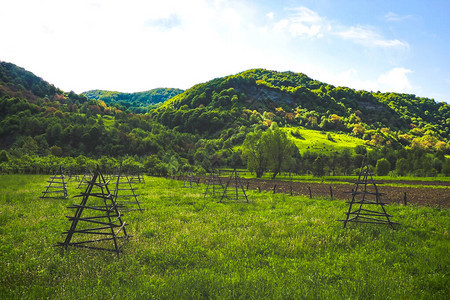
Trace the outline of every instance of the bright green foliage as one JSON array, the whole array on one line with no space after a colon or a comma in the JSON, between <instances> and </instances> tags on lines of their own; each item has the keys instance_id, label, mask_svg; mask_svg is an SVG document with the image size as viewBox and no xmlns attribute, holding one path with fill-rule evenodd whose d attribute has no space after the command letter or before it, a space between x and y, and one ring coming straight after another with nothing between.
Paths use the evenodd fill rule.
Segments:
<instances>
[{"instance_id":1,"label":"bright green foliage","mask_svg":"<svg viewBox=\"0 0 450 300\"><path fill-rule=\"evenodd\" d=\"M269 163L268 165L272 172L273 173L272 178L273 179L283 170L289 169L289 166L293 164L293 156L298 150L294 143L290 140L282 130L278 128L267 130L262 137L262 141L266 148L266 156Z\"/></svg>"},{"instance_id":2,"label":"bright green foliage","mask_svg":"<svg viewBox=\"0 0 450 300\"><path fill-rule=\"evenodd\" d=\"M5 299L207 299L447 299L450 292L448 277L450 270L449 243L450 215L448 209L425 207L392 205L387 208L394 220L403 224L394 231L388 227L364 224L349 224L345 230L336 219L342 219L348 207L344 200L310 199L303 197L249 191L250 204L222 204L203 197L205 185L195 189L181 189L182 182L159 178L145 177L145 185L137 185L144 212L130 212L123 216L129 234L133 235L118 260L114 253L85 249L72 249L65 251L53 246L64 238L61 232L67 230L70 223L65 216L74 212L66 209L71 203L79 204L80 198L58 199L38 199L48 176L15 175L0 177L0 271L0 295ZM75 182L69 181L69 196L79 194Z\"/></svg>"},{"instance_id":3,"label":"bright green foliage","mask_svg":"<svg viewBox=\"0 0 450 300\"><path fill-rule=\"evenodd\" d=\"M266 154L266 145L262 139L263 135L262 131L257 131L253 133L248 133L246 137L242 146L243 151L242 152L244 158L247 162L247 168L251 171L256 173L256 177L259 178L262 176L267 169L268 162L268 158Z\"/></svg>"},{"instance_id":4,"label":"bright green foliage","mask_svg":"<svg viewBox=\"0 0 450 300\"><path fill-rule=\"evenodd\" d=\"M293 142L288 138L284 132L275 126L265 132L257 131L253 133L248 133L242 147L244 160L247 160L247 168L251 171L255 171L257 179L261 177L267 169L273 170L272 179L273 179L283 170L288 170L294 163L294 154L298 153L298 150Z\"/></svg>"}]
</instances>

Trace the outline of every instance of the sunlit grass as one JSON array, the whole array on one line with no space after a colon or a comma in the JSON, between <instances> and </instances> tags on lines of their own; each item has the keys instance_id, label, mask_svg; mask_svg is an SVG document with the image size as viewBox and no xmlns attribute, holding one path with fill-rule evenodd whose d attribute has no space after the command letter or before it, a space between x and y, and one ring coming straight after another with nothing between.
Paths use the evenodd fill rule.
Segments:
<instances>
[{"instance_id":1,"label":"sunlit grass","mask_svg":"<svg viewBox=\"0 0 450 300\"><path fill-rule=\"evenodd\" d=\"M124 216L131 238L119 260L113 253L90 250L74 249L65 252L53 246L64 239L62 233L71 225L64 216L74 213L66 208L70 203L79 203L80 198L58 199L39 199L48 176L11 175L0 177L0 286L1 298L103 299L108 298L147 299L225 298L262 299L272 298L317 299L446 299L450 291L448 283L450 260L448 253L450 216L448 210L437 208L391 205L387 209L401 225L394 231L390 227L350 224L345 230L337 220L343 218L348 205L344 201L314 200L301 197L253 191L248 191L250 203L218 203L218 198L203 197L204 185L193 188L181 188L182 182L160 178L145 177L146 184L136 184L145 212L130 212ZM75 188L77 184L73 180L69 184L69 195L74 196L82 190Z\"/></svg>"},{"instance_id":2,"label":"sunlit grass","mask_svg":"<svg viewBox=\"0 0 450 300\"><path fill-rule=\"evenodd\" d=\"M297 127L298 128L292 128L284 127L286 128L281 128L294 142L302 154L307 151L314 152L319 152L323 154L330 154L337 151L341 152L345 149L353 150L356 146L365 144L364 140L342 133L329 133L332 139L333 140L328 139L327 134L329 132L325 132ZM291 135L291 132L295 132L296 136Z\"/></svg>"}]
</instances>

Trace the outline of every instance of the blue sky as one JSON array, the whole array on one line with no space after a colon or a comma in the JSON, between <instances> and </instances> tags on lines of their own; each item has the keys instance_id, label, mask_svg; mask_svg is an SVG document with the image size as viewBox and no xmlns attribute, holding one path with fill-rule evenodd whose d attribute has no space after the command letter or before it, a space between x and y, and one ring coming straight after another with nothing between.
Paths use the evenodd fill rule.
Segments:
<instances>
[{"instance_id":1,"label":"blue sky","mask_svg":"<svg viewBox=\"0 0 450 300\"><path fill-rule=\"evenodd\" d=\"M101 89L134 92L160 87L173 87L186 89L197 83L255 68L263 68L280 71L302 72L315 79L335 85L373 91L410 93L450 103L450 61L449 57L450 35L450 1L410 1L290 0L273 1L181 0L154 1L150 0L64 0L1 0L0 5L0 60L11 62L23 67L66 91L72 90L79 93L92 89Z\"/></svg>"}]
</instances>

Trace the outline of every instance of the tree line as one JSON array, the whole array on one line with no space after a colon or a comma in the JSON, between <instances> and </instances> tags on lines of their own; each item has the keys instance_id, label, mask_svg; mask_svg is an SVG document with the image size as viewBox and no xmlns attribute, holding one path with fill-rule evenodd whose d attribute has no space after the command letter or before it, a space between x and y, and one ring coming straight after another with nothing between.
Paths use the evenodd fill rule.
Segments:
<instances>
[{"instance_id":1,"label":"tree line","mask_svg":"<svg viewBox=\"0 0 450 300\"><path fill-rule=\"evenodd\" d=\"M432 176L447 173L449 151L448 132L450 127L449 106L412 95L371 93L327 85L311 79L305 75L288 72L281 73L258 69L200 84L182 93L177 92L173 98L148 114L136 113L112 101L108 104L99 99L89 99L85 96L61 91L33 74L11 64L0 62L0 161L3 172L47 172L50 168L46 160L64 162L70 166L76 157L80 162L107 159L115 166L120 161L133 161L137 167L153 174L167 175L191 169L200 172L210 172L213 163L230 167L247 167L260 176L266 172L272 172L273 179L282 171L321 176L325 174L353 174L367 150L357 149L327 154L316 152L300 153L280 128L287 126L301 126L326 132L340 132L358 137L366 141L368 155L372 165L381 173L385 170L392 174ZM162 96L171 91L162 91Z\"/></svg>"}]
</instances>

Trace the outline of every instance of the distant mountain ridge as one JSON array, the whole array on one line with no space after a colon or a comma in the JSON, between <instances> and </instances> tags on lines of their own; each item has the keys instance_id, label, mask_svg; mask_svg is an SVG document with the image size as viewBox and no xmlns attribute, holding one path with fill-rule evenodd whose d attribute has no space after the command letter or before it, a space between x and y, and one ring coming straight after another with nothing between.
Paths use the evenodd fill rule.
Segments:
<instances>
[{"instance_id":1,"label":"distant mountain ridge","mask_svg":"<svg viewBox=\"0 0 450 300\"><path fill-rule=\"evenodd\" d=\"M183 90L174 88L158 88L147 91L132 93L124 93L115 91L97 90L92 90L81 93L89 99L105 101L104 102L109 105L117 104L123 106L135 113L146 113L150 109L155 107L169 99L183 92Z\"/></svg>"},{"instance_id":2,"label":"distant mountain ridge","mask_svg":"<svg viewBox=\"0 0 450 300\"><path fill-rule=\"evenodd\" d=\"M227 141L220 145L229 152L232 147L241 145L247 133L259 130L265 131L275 122L279 127L312 129L324 133L343 133L359 139L369 147L392 147L396 149L421 149L428 152L450 153L450 105L429 99L407 94L358 91L345 87L337 87L312 79L303 73L281 72L259 69L253 69L198 84L185 91L177 89L158 89L137 93L125 93L95 90L80 94L62 91L32 73L10 63L0 62L0 149L13 149L11 153L46 153L53 147L60 148L65 155L94 154L101 150L110 155L147 155L169 149L183 155L205 145L196 141Z\"/></svg>"},{"instance_id":3,"label":"distant mountain ridge","mask_svg":"<svg viewBox=\"0 0 450 300\"><path fill-rule=\"evenodd\" d=\"M299 125L321 130L338 130L351 132L357 124L373 130L387 128L391 130L407 132L415 128L422 130L422 134L429 130L448 141L450 133L450 106L445 103L437 103L432 99L419 97L409 94L387 93L360 91L345 87L337 87L312 79L301 73L271 71L263 69L255 69L216 79L197 85L170 99L151 113L157 120L168 126L190 131L195 128L201 132L205 122L219 116L228 121L243 125L251 124L250 116L259 123L256 117L291 125ZM183 121L182 115L190 113L196 113L197 127ZM228 124L219 121L212 128L222 128ZM239 111L246 112L244 117ZM199 121L205 119L204 123Z\"/></svg>"},{"instance_id":4,"label":"distant mountain ridge","mask_svg":"<svg viewBox=\"0 0 450 300\"><path fill-rule=\"evenodd\" d=\"M11 94L20 95L24 93L23 97L35 98L36 97L50 97L56 94L62 94L63 92L54 86L31 72L28 71L11 63L0 61L0 96L3 94Z\"/></svg>"}]
</instances>

